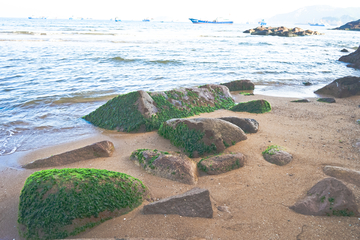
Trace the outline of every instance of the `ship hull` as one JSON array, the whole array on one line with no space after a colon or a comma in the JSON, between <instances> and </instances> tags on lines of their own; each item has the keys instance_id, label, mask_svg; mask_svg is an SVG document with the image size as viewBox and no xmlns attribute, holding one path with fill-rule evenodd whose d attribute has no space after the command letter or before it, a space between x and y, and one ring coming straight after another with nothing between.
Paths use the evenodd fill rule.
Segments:
<instances>
[{"instance_id":1,"label":"ship hull","mask_svg":"<svg viewBox=\"0 0 360 240\"><path fill-rule=\"evenodd\" d=\"M215 21L217 20L213 21L202 20L190 18L188 19L192 21L192 23L197 24L233 24L233 21Z\"/></svg>"}]
</instances>

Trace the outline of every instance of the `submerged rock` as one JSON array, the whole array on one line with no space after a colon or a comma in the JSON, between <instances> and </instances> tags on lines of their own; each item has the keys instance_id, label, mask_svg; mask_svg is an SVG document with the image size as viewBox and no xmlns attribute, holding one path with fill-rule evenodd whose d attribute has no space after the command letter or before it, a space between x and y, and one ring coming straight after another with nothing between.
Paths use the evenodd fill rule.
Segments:
<instances>
[{"instance_id":1,"label":"submerged rock","mask_svg":"<svg viewBox=\"0 0 360 240\"><path fill-rule=\"evenodd\" d=\"M237 126L229 122L220 119L212 118L195 118L193 119L172 119L167 121L162 124L158 132L162 136L170 140L172 144L178 147L184 148L185 152L191 157L196 157L208 154L221 152L228 147L240 141L248 139L243 130Z\"/></svg>"},{"instance_id":2,"label":"submerged rock","mask_svg":"<svg viewBox=\"0 0 360 240\"><path fill-rule=\"evenodd\" d=\"M240 112L259 113L263 113L271 111L271 106L269 102L265 100L252 100L254 101L244 102L240 103L230 108L231 111Z\"/></svg>"},{"instance_id":3,"label":"submerged rock","mask_svg":"<svg viewBox=\"0 0 360 240\"><path fill-rule=\"evenodd\" d=\"M221 85L225 85L231 91L251 90L254 90L255 87L254 83L249 80L237 80L226 83L222 83Z\"/></svg>"},{"instance_id":4,"label":"submerged rock","mask_svg":"<svg viewBox=\"0 0 360 240\"><path fill-rule=\"evenodd\" d=\"M307 196L303 199L297 202L289 208L298 213L306 215L325 216L329 216L333 215L338 216L358 216L358 210L353 192L349 189L340 181L334 178L327 178L322 180L315 185L307 192Z\"/></svg>"},{"instance_id":5,"label":"submerged rock","mask_svg":"<svg viewBox=\"0 0 360 240\"><path fill-rule=\"evenodd\" d=\"M343 98L352 96L356 95L360 95L360 77L348 76L346 77L340 78L335 80L329 84L320 89L314 92L317 94L324 94L333 96L339 98Z\"/></svg>"},{"instance_id":6,"label":"submerged rock","mask_svg":"<svg viewBox=\"0 0 360 240\"><path fill-rule=\"evenodd\" d=\"M224 173L233 170L240 168L244 166L245 158L244 154L239 153L235 153L237 154L225 154L202 159L198 164L198 168L208 174L213 175Z\"/></svg>"},{"instance_id":7,"label":"submerged rock","mask_svg":"<svg viewBox=\"0 0 360 240\"><path fill-rule=\"evenodd\" d=\"M213 218L213 211L209 191L206 189L194 188L189 191L182 194L163 199L159 201L154 202L144 206L143 211L144 214L176 214L182 216L188 217L192 217Z\"/></svg>"},{"instance_id":8,"label":"submerged rock","mask_svg":"<svg viewBox=\"0 0 360 240\"><path fill-rule=\"evenodd\" d=\"M37 160L22 166L24 168L30 169L37 168L52 167L64 165L69 164L76 162L81 161L97 158L106 157L110 157L113 153L115 149L113 143L109 141L98 142L84 147L56 155L46 158Z\"/></svg>"},{"instance_id":9,"label":"submerged rock","mask_svg":"<svg viewBox=\"0 0 360 240\"><path fill-rule=\"evenodd\" d=\"M197 167L195 162L183 154L179 154L174 152L164 152L156 150L144 149L138 149L131 154L130 159L135 162L136 165L141 166L144 170L157 176L187 184L196 184L198 180L198 172Z\"/></svg>"},{"instance_id":10,"label":"submerged rock","mask_svg":"<svg viewBox=\"0 0 360 240\"><path fill-rule=\"evenodd\" d=\"M28 177L21 192L18 215L19 233L27 239L64 239L86 230L114 217L127 213L142 204L143 200L148 197L148 191L141 181L123 173L104 170L92 169L53 169L39 171L34 173Z\"/></svg>"},{"instance_id":11,"label":"submerged rock","mask_svg":"<svg viewBox=\"0 0 360 240\"><path fill-rule=\"evenodd\" d=\"M255 133L258 131L259 127L259 123L254 119L247 118L229 117L221 117L223 118L219 118L219 119L227 121L239 127L246 133Z\"/></svg>"}]
</instances>

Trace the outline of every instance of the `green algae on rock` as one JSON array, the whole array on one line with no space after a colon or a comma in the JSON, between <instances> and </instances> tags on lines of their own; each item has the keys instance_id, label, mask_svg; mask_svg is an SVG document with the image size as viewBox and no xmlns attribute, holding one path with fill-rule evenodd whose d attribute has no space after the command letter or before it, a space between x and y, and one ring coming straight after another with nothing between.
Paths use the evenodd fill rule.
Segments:
<instances>
[{"instance_id":1,"label":"green algae on rock","mask_svg":"<svg viewBox=\"0 0 360 240\"><path fill-rule=\"evenodd\" d=\"M141 205L148 193L147 189L141 181L126 174L112 171L93 169L52 169L35 172L28 177L21 192L18 217L19 229L19 234L27 239L50 239L65 238L69 236L74 235L114 217L124 214Z\"/></svg>"},{"instance_id":2,"label":"green algae on rock","mask_svg":"<svg viewBox=\"0 0 360 240\"><path fill-rule=\"evenodd\" d=\"M260 113L263 113L271 111L271 106L269 102L265 100L252 100L254 101L244 102L240 103L229 109L232 111L239 112Z\"/></svg>"},{"instance_id":3,"label":"green algae on rock","mask_svg":"<svg viewBox=\"0 0 360 240\"><path fill-rule=\"evenodd\" d=\"M161 123L172 118L183 118L206 112L212 112L218 109L227 109L234 106L234 102L227 87L219 85L209 84L198 88L181 88L169 91L148 93L144 91L138 91L120 95L112 99L100 107L83 118L96 126L107 129L129 132L136 131L151 131L159 128Z\"/></svg>"}]
</instances>

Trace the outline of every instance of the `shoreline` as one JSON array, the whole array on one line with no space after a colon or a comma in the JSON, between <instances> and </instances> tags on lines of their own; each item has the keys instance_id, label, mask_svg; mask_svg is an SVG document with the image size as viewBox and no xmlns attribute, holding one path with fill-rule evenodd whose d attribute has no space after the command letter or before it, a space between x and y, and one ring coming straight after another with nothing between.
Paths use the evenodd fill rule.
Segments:
<instances>
[{"instance_id":1,"label":"shoreline","mask_svg":"<svg viewBox=\"0 0 360 240\"><path fill-rule=\"evenodd\" d=\"M214 211L214 218L208 219L181 217L177 215L143 215L141 211L144 204L125 215L115 218L70 238L105 238L142 237L184 239L195 237L209 239L217 238L226 239L236 239L239 233L245 239L280 238L293 239L297 237L306 239L319 235L319 238L333 238L342 237L347 239L360 234L359 226L360 222L357 218L343 217L316 217L297 214L288 208L300 198L317 182L327 177L322 170L323 166L330 165L345 167L360 171L360 149L353 146L360 140L360 126L355 121L360 118L360 96L345 98L336 98L336 103L331 104L317 102L315 98L309 98L310 103L293 103L289 101L299 98L277 97L261 95L245 96L232 92L237 102L264 99L272 104L272 112L262 114L255 114L225 110L218 110L214 112L201 114L189 118L237 116L257 119L260 125L258 133L248 135L248 139L228 148L224 152L242 152L246 157L245 167L224 174L214 175L201 174L197 185L188 185L150 175L131 162L129 158L132 151L141 148L157 149L164 151L179 151L169 141L158 135L157 131L141 133L125 133L105 130L82 140L10 155L7 156L7 161L16 161L17 165L7 166L0 165L0 213L0 239L22 239L17 233L17 210L21 189L27 177L38 169L25 170L17 167L36 159L71 150L103 140L114 142L115 150L113 157L93 159L62 166L57 168L95 168L123 172L141 180L150 190L153 196L160 199L185 192L195 187L209 189ZM265 161L260 153L270 145L280 145L293 155L294 160L286 166L276 166ZM360 189L352 184L344 183L354 192L357 204L360 205ZM216 208L225 205L229 207L229 212L222 212ZM202 158L194 158L198 161Z\"/></svg>"}]
</instances>

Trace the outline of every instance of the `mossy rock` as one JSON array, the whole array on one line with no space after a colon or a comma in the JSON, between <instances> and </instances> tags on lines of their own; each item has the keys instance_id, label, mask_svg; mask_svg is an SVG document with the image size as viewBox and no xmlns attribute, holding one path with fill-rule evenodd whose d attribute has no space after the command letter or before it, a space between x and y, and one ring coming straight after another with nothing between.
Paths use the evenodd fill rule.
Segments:
<instances>
[{"instance_id":1,"label":"mossy rock","mask_svg":"<svg viewBox=\"0 0 360 240\"><path fill-rule=\"evenodd\" d=\"M144 199L148 195L148 191L141 181L123 173L104 170L92 169L53 169L39 171L34 173L28 177L21 192L18 217L19 229L19 234L27 239L52 239L65 238L69 236L78 234L88 228L93 227L111 218L124 214L141 205Z\"/></svg>"},{"instance_id":2,"label":"mossy rock","mask_svg":"<svg viewBox=\"0 0 360 240\"><path fill-rule=\"evenodd\" d=\"M271 106L269 102L265 100L252 100L254 101L244 102L240 103L229 109L236 112L240 112L259 113L263 113L271 111Z\"/></svg>"}]
</instances>

